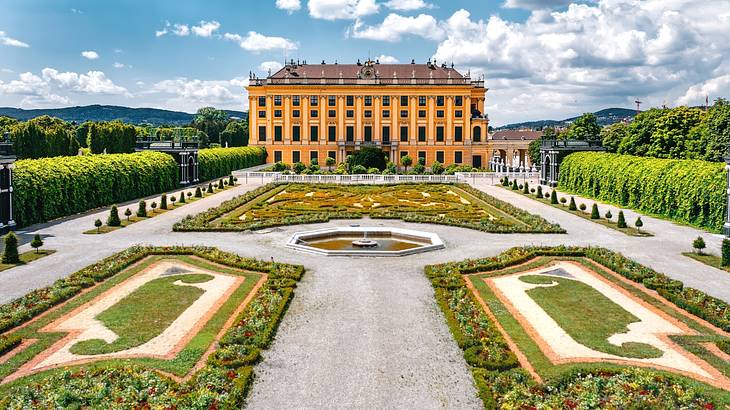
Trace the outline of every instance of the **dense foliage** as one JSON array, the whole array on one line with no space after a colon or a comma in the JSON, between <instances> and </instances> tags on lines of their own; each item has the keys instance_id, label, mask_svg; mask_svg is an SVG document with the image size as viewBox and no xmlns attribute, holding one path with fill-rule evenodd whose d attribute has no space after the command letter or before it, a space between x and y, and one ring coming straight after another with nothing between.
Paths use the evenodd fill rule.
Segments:
<instances>
[{"instance_id":1,"label":"dense foliage","mask_svg":"<svg viewBox=\"0 0 730 410\"><path fill-rule=\"evenodd\" d=\"M607 249L564 247L526 247L510 249L497 256L427 266L425 272L433 284L438 304L444 313L447 324L457 343L464 351L464 357L471 366L478 392L487 409L592 408L662 409L667 408L712 409L721 407L700 389L685 381L653 371L634 368L612 369L574 370L544 384L537 384L528 373L511 360L514 355L493 322L480 307L461 275L496 271L524 263L538 256L586 257L633 281L643 284L683 308L726 330L730 329L730 308L723 302L694 289L686 288L680 283ZM701 307L696 303L698 299L704 301ZM481 358L475 356L475 352L482 352ZM690 303L696 308L687 309ZM693 296L682 296L689 292Z\"/></svg>"},{"instance_id":2,"label":"dense foliage","mask_svg":"<svg viewBox=\"0 0 730 410\"><path fill-rule=\"evenodd\" d=\"M78 131L87 129L87 134L84 136L82 131L77 133L77 138L85 138L86 144L80 143L80 144L89 147L92 154L110 153L130 153L134 152L136 141L136 127L124 124L118 121L104 122L92 123L79 127Z\"/></svg>"},{"instance_id":3,"label":"dense foliage","mask_svg":"<svg viewBox=\"0 0 730 410\"><path fill-rule=\"evenodd\" d=\"M150 152L132 154L115 154L91 156L60 157L17 161L14 173L14 182L15 218L19 226L26 226L35 223L43 222L95 208L147 196L175 188L178 184L178 168L172 157L164 153Z\"/></svg>"},{"instance_id":4,"label":"dense foliage","mask_svg":"<svg viewBox=\"0 0 730 410\"><path fill-rule=\"evenodd\" d=\"M75 133L72 126L64 121L46 116L42 116L23 123L18 123L9 127L10 139L13 143L13 153L19 158L37 158L70 155L76 155L80 146L76 140Z\"/></svg>"},{"instance_id":5,"label":"dense foliage","mask_svg":"<svg viewBox=\"0 0 730 410\"><path fill-rule=\"evenodd\" d=\"M264 148L260 147L238 147L234 148L219 148L201 149L199 152L199 176L201 181L204 181L229 175L232 171L259 165L264 163L267 154Z\"/></svg>"},{"instance_id":6,"label":"dense foliage","mask_svg":"<svg viewBox=\"0 0 730 410\"><path fill-rule=\"evenodd\" d=\"M223 132L220 133L220 145L223 146L236 147L247 146L249 137L248 124L246 121L230 121Z\"/></svg>"},{"instance_id":7,"label":"dense foliage","mask_svg":"<svg viewBox=\"0 0 730 410\"><path fill-rule=\"evenodd\" d=\"M565 191L653 214L664 216L677 221L716 231L721 229L725 217L726 173L723 164L694 160L671 160L602 153L575 153L566 157L561 164L559 186Z\"/></svg>"},{"instance_id":8,"label":"dense foliage","mask_svg":"<svg viewBox=\"0 0 730 410\"><path fill-rule=\"evenodd\" d=\"M381 149L373 147L368 147L366 146L356 151L352 154L348 156L346 161L348 169L351 173L358 173L354 171L355 167L360 166L365 169L376 168L380 171L384 170L386 167L386 154Z\"/></svg>"}]
</instances>

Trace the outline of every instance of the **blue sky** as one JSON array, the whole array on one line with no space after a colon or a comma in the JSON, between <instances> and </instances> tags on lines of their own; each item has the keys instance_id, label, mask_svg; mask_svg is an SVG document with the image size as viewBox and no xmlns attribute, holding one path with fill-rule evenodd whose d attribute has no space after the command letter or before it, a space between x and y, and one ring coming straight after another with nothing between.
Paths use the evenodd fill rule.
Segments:
<instances>
[{"instance_id":1,"label":"blue sky","mask_svg":"<svg viewBox=\"0 0 730 410\"><path fill-rule=\"evenodd\" d=\"M264 76L268 67L276 69L285 56L314 63L325 61L353 62L370 56L388 61L409 62L412 58L421 63L431 58L456 64L457 68L484 77L489 88L487 110L494 125L540 118L560 118L610 106L630 107L637 97L652 105L697 104L730 93L729 46L725 39L730 32L730 0L712 0L699 3L686 0L504 0L490 1L462 0L440 1L414 0L260 0L256 1L88 0L2 0L0 19L0 105L30 108L93 104L111 104L158 107L191 112L203 105L245 110L244 87L250 70Z\"/></svg>"}]
</instances>

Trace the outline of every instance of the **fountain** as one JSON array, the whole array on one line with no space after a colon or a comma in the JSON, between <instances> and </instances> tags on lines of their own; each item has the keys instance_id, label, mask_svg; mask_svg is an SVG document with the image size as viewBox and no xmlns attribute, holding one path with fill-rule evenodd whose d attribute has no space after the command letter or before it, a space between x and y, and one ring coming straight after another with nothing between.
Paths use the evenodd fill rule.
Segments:
<instances>
[{"instance_id":1,"label":"fountain","mask_svg":"<svg viewBox=\"0 0 730 410\"><path fill-rule=\"evenodd\" d=\"M359 248L367 248L378 247L379 245L377 241L370 239L367 238L367 231L363 232L363 238L354 240L351 243L354 247Z\"/></svg>"},{"instance_id":2,"label":"fountain","mask_svg":"<svg viewBox=\"0 0 730 410\"><path fill-rule=\"evenodd\" d=\"M344 228L329 228L312 231L295 233L287 243L287 247L310 253L329 256L402 256L434 250L443 249L445 244L436 234L405 229L384 227L360 227L353 226Z\"/></svg>"}]
</instances>

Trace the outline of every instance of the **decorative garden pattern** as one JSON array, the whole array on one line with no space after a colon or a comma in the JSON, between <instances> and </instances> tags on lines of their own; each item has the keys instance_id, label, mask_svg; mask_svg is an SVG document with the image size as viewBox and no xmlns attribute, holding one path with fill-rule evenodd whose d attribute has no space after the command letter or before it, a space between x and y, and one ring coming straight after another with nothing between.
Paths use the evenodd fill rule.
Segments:
<instances>
[{"instance_id":1,"label":"decorative garden pattern","mask_svg":"<svg viewBox=\"0 0 730 410\"><path fill-rule=\"evenodd\" d=\"M421 222L460 226L490 232L508 232L559 233L564 232L558 225L552 224L540 217L530 214L464 184L344 185L271 184L223 203L219 207L185 219L173 227L180 231L217 230L222 231L256 229L272 226L319 222L325 222L331 219L355 219L365 216L384 219L400 219L410 222Z\"/></svg>"},{"instance_id":2,"label":"decorative garden pattern","mask_svg":"<svg viewBox=\"0 0 730 410\"><path fill-rule=\"evenodd\" d=\"M123 252L76 273L52 286L45 295L57 293L65 280L83 284L65 299L37 298L32 295L0 308L4 315L19 311L27 298L45 304L45 309L27 313L3 339L8 345L0 359L0 391L4 392L0 408L19 408L31 406L54 407L59 405L58 394L64 395L62 406L103 407L144 402L153 407L185 407L184 403L196 403L195 407L241 407L252 376L252 367L260 358L260 350L267 347L293 293L293 287L304 271L301 266L263 262L239 257L210 248L145 248L137 247ZM101 396L85 389L84 385L104 385L110 394ZM212 382L218 389L208 388Z\"/></svg>"},{"instance_id":3,"label":"decorative garden pattern","mask_svg":"<svg viewBox=\"0 0 730 410\"><path fill-rule=\"evenodd\" d=\"M473 372L480 394L487 407L529 406L533 403L574 403L576 407L590 406L594 397L601 397L601 406L620 408L636 406L644 408L718 408L730 404L730 365L718 347L730 341L728 332L684 310L681 303L672 303L669 295L679 295L690 290L676 282L607 250L591 248L514 248L497 257L428 266L426 272L434 286L437 298L453 334ZM719 313L727 317L730 311L724 304ZM626 380L631 380L631 388L619 388Z\"/></svg>"}]
</instances>

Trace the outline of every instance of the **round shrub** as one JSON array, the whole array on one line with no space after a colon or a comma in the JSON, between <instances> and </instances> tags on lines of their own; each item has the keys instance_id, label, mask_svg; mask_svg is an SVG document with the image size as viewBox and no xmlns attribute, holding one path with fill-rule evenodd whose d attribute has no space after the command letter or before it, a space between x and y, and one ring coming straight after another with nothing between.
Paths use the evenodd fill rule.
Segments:
<instances>
[{"instance_id":1,"label":"round shrub","mask_svg":"<svg viewBox=\"0 0 730 410\"><path fill-rule=\"evenodd\" d=\"M581 211L585 211L587 208L587 206L583 203L581 203L579 207L579 208Z\"/></svg>"},{"instance_id":2,"label":"round shrub","mask_svg":"<svg viewBox=\"0 0 730 410\"><path fill-rule=\"evenodd\" d=\"M567 201L568 200L564 197L561 197L560 199L560 203L564 205ZM554 194L554 191L553 192Z\"/></svg>"},{"instance_id":3,"label":"round shrub","mask_svg":"<svg viewBox=\"0 0 730 410\"><path fill-rule=\"evenodd\" d=\"M489 352L485 351L484 347L480 345L467 348L464 352L464 358L469 365L490 370L502 371L514 368L519 366L519 363L515 354L507 349L506 345L500 347L505 350L500 355L500 359L496 360L491 360L489 357Z\"/></svg>"}]
</instances>

